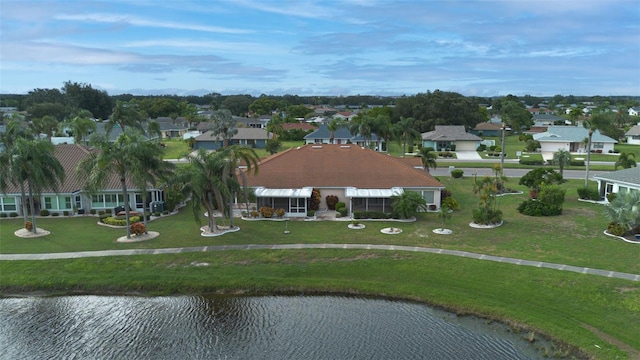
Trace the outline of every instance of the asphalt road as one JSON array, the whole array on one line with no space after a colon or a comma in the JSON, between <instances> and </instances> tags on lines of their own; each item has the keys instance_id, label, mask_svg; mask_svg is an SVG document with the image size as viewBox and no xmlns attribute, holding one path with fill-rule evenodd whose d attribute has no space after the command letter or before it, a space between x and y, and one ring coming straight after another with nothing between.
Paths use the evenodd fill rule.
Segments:
<instances>
[{"instance_id":1,"label":"asphalt road","mask_svg":"<svg viewBox=\"0 0 640 360\"><path fill-rule=\"evenodd\" d=\"M489 176L493 175L491 167L490 169L491 164L487 164L486 168L456 168L464 171L464 176L472 176L475 174L478 176ZM584 179L585 175L585 170L564 170L563 175L565 179ZM532 169L515 169L505 168L503 172L506 177L522 177ZM448 167L439 167L435 169L429 169L432 176L450 176L450 171ZM590 170L589 175L590 180L594 175L607 173L610 171L596 171Z\"/></svg>"}]
</instances>

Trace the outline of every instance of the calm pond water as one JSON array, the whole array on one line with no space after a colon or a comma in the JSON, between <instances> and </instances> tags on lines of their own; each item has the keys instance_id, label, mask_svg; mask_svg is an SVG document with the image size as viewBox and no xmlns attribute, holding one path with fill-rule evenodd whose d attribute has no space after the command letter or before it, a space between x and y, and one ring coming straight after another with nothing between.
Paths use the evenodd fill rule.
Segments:
<instances>
[{"instance_id":1,"label":"calm pond water","mask_svg":"<svg viewBox=\"0 0 640 360\"><path fill-rule=\"evenodd\" d=\"M282 296L248 297L214 296L131 297L121 296L67 296L45 298L37 297L0 299L0 358L8 359L329 359L543 359L542 353L536 352L533 346L523 339L524 334L513 334L501 325L474 318L460 317L416 303L352 297L324 296Z\"/></svg>"}]
</instances>

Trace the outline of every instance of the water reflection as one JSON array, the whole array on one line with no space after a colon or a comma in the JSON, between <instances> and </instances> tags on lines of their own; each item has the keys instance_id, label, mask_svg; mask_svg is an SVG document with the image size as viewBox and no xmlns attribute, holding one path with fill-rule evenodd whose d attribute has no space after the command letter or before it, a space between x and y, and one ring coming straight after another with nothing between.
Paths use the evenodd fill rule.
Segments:
<instances>
[{"instance_id":1,"label":"water reflection","mask_svg":"<svg viewBox=\"0 0 640 360\"><path fill-rule=\"evenodd\" d=\"M21 359L82 358L113 359L117 358L264 359L375 359L535 359L544 357L518 336L508 333L498 324L487 325L481 320L473 322L473 326L462 326L453 315L418 304L394 301L341 297L240 297L222 296L210 297L190 296L168 297L118 297L74 296L70 297L7 299L0 299L0 347L4 358Z\"/></svg>"}]
</instances>

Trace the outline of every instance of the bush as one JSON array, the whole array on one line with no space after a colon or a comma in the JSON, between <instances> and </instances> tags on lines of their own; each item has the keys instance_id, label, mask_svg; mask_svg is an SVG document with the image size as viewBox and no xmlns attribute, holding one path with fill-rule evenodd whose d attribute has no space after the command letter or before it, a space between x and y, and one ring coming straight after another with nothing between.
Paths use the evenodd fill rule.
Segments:
<instances>
[{"instance_id":1,"label":"bush","mask_svg":"<svg viewBox=\"0 0 640 360\"><path fill-rule=\"evenodd\" d=\"M607 231L610 234L618 236L624 236L628 233L628 229L618 223L612 222L608 224Z\"/></svg>"},{"instance_id":2,"label":"bush","mask_svg":"<svg viewBox=\"0 0 640 360\"><path fill-rule=\"evenodd\" d=\"M282 208L280 208L275 210L275 213L277 217L283 217L285 214L285 210Z\"/></svg>"},{"instance_id":3,"label":"bush","mask_svg":"<svg viewBox=\"0 0 640 360\"><path fill-rule=\"evenodd\" d=\"M480 144L477 148L476 150L479 152L487 151L486 150L487 148L485 144Z\"/></svg>"},{"instance_id":4,"label":"bush","mask_svg":"<svg viewBox=\"0 0 640 360\"><path fill-rule=\"evenodd\" d=\"M328 195L326 198L326 200L327 206L329 210L336 210L336 206L339 200L337 196L335 195Z\"/></svg>"},{"instance_id":5,"label":"bush","mask_svg":"<svg viewBox=\"0 0 640 360\"><path fill-rule=\"evenodd\" d=\"M49 210L45 209L41 209L40 214L40 216L48 216L50 215Z\"/></svg>"},{"instance_id":6,"label":"bush","mask_svg":"<svg viewBox=\"0 0 640 360\"><path fill-rule=\"evenodd\" d=\"M338 202L335 204L335 208L336 210L342 207L346 207L346 204L343 202Z\"/></svg>"},{"instance_id":7,"label":"bush","mask_svg":"<svg viewBox=\"0 0 640 360\"><path fill-rule=\"evenodd\" d=\"M445 206L452 210L458 210L460 207L458 203L453 197L450 196L445 198L442 201L442 206Z\"/></svg>"},{"instance_id":8,"label":"bush","mask_svg":"<svg viewBox=\"0 0 640 360\"><path fill-rule=\"evenodd\" d=\"M138 222L130 225L130 232L135 235L139 235L138 236L143 234L146 232L146 228L143 222Z\"/></svg>"},{"instance_id":9,"label":"bush","mask_svg":"<svg viewBox=\"0 0 640 360\"><path fill-rule=\"evenodd\" d=\"M250 212L250 216L253 218L257 218L261 215L260 214L258 211L254 210L253 210Z\"/></svg>"},{"instance_id":10,"label":"bush","mask_svg":"<svg viewBox=\"0 0 640 360\"><path fill-rule=\"evenodd\" d=\"M11 212L9 215L9 217L16 217L19 215L15 212Z\"/></svg>"},{"instance_id":11,"label":"bush","mask_svg":"<svg viewBox=\"0 0 640 360\"><path fill-rule=\"evenodd\" d=\"M91 215L95 215L96 213L96 209L90 209L90 213Z\"/></svg>"},{"instance_id":12,"label":"bush","mask_svg":"<svg viewBox=\"0 0 640 360\"><path fill-rule=\"evenodd\" d=\"M315 215L315 210L309 210L307 213L307 217L314 217Z\"/></svg>"},{"instance_id":13,"label":"bush","mask_svg":"<svg viewBox=\"0 0 640 360\"><path fill-rule=\"evenodd\" d=\"M464 171L460 169L455 169L451 171L451 176L454 178L462 178L464 173Z\"/></svg>"},{"instance_id":14,"label":"bush","mask_svg":"<svg viewBox=\"0 0 640 360\"><path fill-rule=\"evenodd\" d=\"M60 215L59 213L52 213L51 216L56 217Z\"/></svg>"},{"instance_id":15,"label":"bush","mask_svg":"<svg viewBox=\"0 0 640 360\"><path fill-rule=\"evenodd\" d=\"M386 213L382 212L372 211L354 211L353 214L353 218L356 219L387 219L391 218L391 214Z\"/></svg>"},{"instance_id":16,"label":"bush","mask_svg":"<svg viewBox=\"0 0 640 360\"><path fill-rule=\"evenodd\" d=\"M598 190L596 189L582 187L577 189L578 194L580 199L599 201L601 200L601 197Z\"/></svg>"},{"instance_id":17,"label":"bush","mask_svg":"<svg viewBox=\"0 0 640 360\"><path fill-rule=\"evenodd\" d=\"M162 210L162 215L168 215L169 214L169 210L164 210L163 212Z\"/></svg>"},{"instance_id":18,"label":"bush","mask_svg":"<svg viewBox=\"0 0 640 360\"><path fill-rule=\"evenodd\" d=\"M114 217L110 216L108 216L101 219L101 221L105 224L115 226L126 226L126 219L118 219ZM131 217L130 218L130 223L132 224L140 221L140 217L138 216L133 216Z\"/></svg>"},{"instance_id":19,"label":"bush","mask_svg":"<svg viewBox=\"0 0 640 360\"><path fill-rule=\"evenodd\" d=\"M0 218L6 218L8 215L5 213L0 213Z\"/></svg>"},{"instance_id":20,"label":"bush","mask_svg":"<svg viewBox=\"0 0 640 360\"><path fill-rule=\"evenodd\" d=\"M259 210L260 214L265 218L271 218L273 215L275 210L273 208L265 206L262 206Z\"/></svg>"},{"instance_id":21,"label":"bush","mask_svg":"<svg viewBox=\"0 0 640 360\"><path fill-rule=\"evenodd\" d=\"M31 221L26 221L24 225L24 228L29 231L32 231L33 229L33 225Z\"/></svg>"},{"instance_id":22,"label":"bush","mask_svg":"<svg viewBox=\"0 0 640 360\"><path fill-rule=\"evenodd\" d=\"M522 202L518 207L518 211L522 214L530 216L551 216L560 215L562 211L562 208L556 205L548 203L543 201L530 199Z\"/></svg>"},{"instance_id":23,"label":"bush","mask_svg":"<svg viewBox=\"0 0 640 360\"><path fill-rule=\"evenodd\" d=\"M105 211L103 210L99 210L98 213L99 216L101 216L105 215Z\"/></svg>"},{"instance_id":24,"label":"bush","mask_svg":"<svg viewBox=\"0 0 640 360\"><path fill-rule=\"evenodd\" d=\"M309 209L312 210L318 210L321 201L321 197L320 190L314 188L312 191L311 197L309 203Z\"/></svg>"},{"instance_id":25,"label":"bush","mask_svg":"<svg viewBox=\"0 0 640 360\"><path fill-rule=\"evenodd\" d=\"M453 151L457 150L456 149L456 145L454 144L453 144L450 146L450 150Z\"/></svg>"},{"instance_id":26,"label":"bush","mask_svg":"<svg viewBox=\"0 0 640 360\"><path fill-rule=\"evenodd\" d=\"M69 211L65 210L64 212L63 210L63 215L65 216L69 216L70 212L69 214Z\"/></svg>"},{"instance_id":27,"label":"bush","mask_svg":"<svg viewBox=\"0 0 640 360\"><path fill-rule=\"evenodd\" d=\"M519 163L523 165L543 165L544 163L543 159L530 159L520 158Z\"/></svg>"},{"instance_id":28,"label":"bush","mask_svg":"<svg viewBox=\"0 0 640 360\"><path fill-rule=\"evenodd\" d=\"M569 163L570 166L585 166L585 161L583 160L571 160Z\"/></svg>"},{"instance_id":29,"label":"bush","mask_svg":"<svg viewBox=\"0 0 640 360\"><path fill-rule=\"evenodd\" d=\"M609 193L609 195L608 193L606 197L609 203L610 202L611 202L616 198L617 194L618 193Z\"/></svg>"},{"instance_id":30,"label":"bush","mask_svg":"<svg viewBox=\"0 0 640 360\"><path fill-rule=\"evenodd\" d=\"M344 217L348 215L348 211L346 207L342 207L337 210L336 209L337 215L338 216L339 214L339 217Z\"/></svg>"},{"instance_id":31,"label":"bush","mask_svg":"<svg viewBox=\"0 0 640 360\"><path fill-rule=\"evenodd\" d=\"M502 220L502 210L486 210L486 212L484 208L477 208L473 210L473 222L477 224L486 225L490 225L499 224Z\"/></svg>"}]
</instances>

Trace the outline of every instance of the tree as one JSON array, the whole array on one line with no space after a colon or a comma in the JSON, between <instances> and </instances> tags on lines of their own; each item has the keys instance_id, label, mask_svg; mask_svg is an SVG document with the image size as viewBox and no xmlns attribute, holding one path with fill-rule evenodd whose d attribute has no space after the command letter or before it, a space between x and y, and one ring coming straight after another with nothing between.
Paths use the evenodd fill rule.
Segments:
<instances>
[{"instance_id":1,"label":"tree","mask_svg":"<svg viewBox=\"0 0 640 360\"><path fill-rule=\"evenodd\" d=\"M50 138L54 133L54 132L58 127L58 120L54 117L49 115L45 115L44 117L38 118L33 119L31 126L32 130L37 137L40 134L46 134L46 136Z\"/></svg>"},{"instance_id":2,"label":"tree","mask_svg":"<svg viewBox=\"0 0 640 360\"><path fill-rule=\"evenodd\" d=\"M92 119L93 115L89 111L85 110L81 110L74 115L71 119L62 124L65 126L68 126L72 132L76 143L82 142L86 147L87 141L86 137L92 132L96 132L95 131L97 127L96 124Z\"/></svg>"},{"instance_id":3,"label":"tree","mask_svg":"<svg viewBox=\"0 0 640 360\"><path fill-rule=\"evenodd\" d=\"M349 126L349 132L354 136L362 136L364 140L364 148L369 146L373 131L373 120L365 115L363 116L356 116L351 122Z\"/></svg>"},{"instance_id":4,"label":"tree","mask_svg":"<svg viewBox=\"0 0 640 360\"><path fill-rule=\"evenodd\" d=\"M269 152L272 155L278 152L281 146L281 141L278 139L268 139L265 146L265 150Z\"/></svg>"},{"instance_id":5,"label":"tree","mask_svg":"<svg viewBox=\"0 0 640 360\"><path fill-rule=\"evenodd\" d=\"M110 133L114 127L118 127L122 130L123 134L127 129L129 127L143 131L141 120L142 120L142 116L138 110L136 103L117 101L112 114L106 124L105 129L107 133Z\"/></svg>"},{"instance_id":6,"label":"tree","mask_svg":"<svg viewBox=\"0 0 640 360\"><path fill-rule=\"evenodd\" d=\"M570 152L565 149L560 149L553 154L553 163L558 165L559 167L560 175L562 178L563 174L563 171L565 166L570 164L571 160L571 156Z\"/></svg>"},{"instance_id":7,"label":"tree","mask_svg":"<svg viewBox=\"0 0 640 360\"><path fill-rule=\"evenodd\" d=\"M252 172L257 174L258 170L258 164L259 158L254 149L237 145L224 148L220 153L225 163L223 183L228 187L230 195L228 199L224 203L229 206L224 208L227 215L230 221L230 225L233 226L233 211L231 203L235 194L244 188L245 196L248 196L247 189L248 189L247 174ZM239 171L239 166L242 161L245 167L244 171Z\"/></svg>"},{"instance_id":8,"label":"tree","mask_svg":"<svg viewBox=\"0 0 640 360\"><path fill-rule=\"evenodd\" d=\"M278 115L273 115L270 120L267 124L267 128L266 126L267 131L273 134L273 140L277 140L284 130L283 125L283 119Z\"/></svg>"},{"instance_id":9,"label":"tree","mask_svg":"<svg viewBox=\"0 0 640 360\"><path fill-rule=\"evenodd\" d=\"M94 192L104 187L112 177L116 176L120 183L123 195L127 232L127 238L131 238L130 223L130 210L127 180L137 180L133 178L138 176L138 181L147 177L138 174L144 169L149 169L152 162L162 161L162 149L154 142L145 141L140 132L133 129L128 129L119 135L115 142L110 142L106 136L96 136L91 140L98 151L92 153L77 165L76 171L85 178L85 188ZM146 188L140 190L146 192Z\"/></svg>"},{"instance_id":10,"label":"tree","mask_svg":"<svg viewBox=\"0 0 640 360\"><path fill-rule=\"evenodd\" d=\"M549 185L558 184L562 184L564 181L562 175L549 168L537 168L530 171L519 179L519 184L526 186L534 191L539 192L542 185L544 184Z\"/></svg>"},{"instance_id":11,"label":"tree","mask_svg":"<svg viewBox=\"0 0 640 360\"><path fill-rule=\"evenodd\" d=\"M391 207L394 215L401 219L406 219L414 217L418 211L424 211L428 208L425 200L419 193L412 191L405 191L399 195L394 195L391 197L392 201Z\"/></svg>"},{"instance_id":12,"label":"tree","mask_svg":"<svg viewBox=\"0 0 640 360\"><path fill-rule=\"evenodd\" d=\"M633 167L637 167L636 166L635 154L630 152L628 153L624 152L620 152L618 160L615 163L615 168L616 170L619 166L625 169Z\"/></svg>"},{"instance_id":13,"label":"tree","mask_svg":"<svg viewBox=\"0 0 640 360\"><path fill-rule=\"evenodd\" d=\"M332 119L327 125L327 129L329 130L330 136L329 143L332 144L334 143L335 133L343 124L341 120L336 119Z\"/></svg>"},{"instance_id":14,"label":"tree","mask_svg":"<svg viewBox=\"0 0 640 360\"><path fill-rule=\"evenodd\" d=\"M447 220L452 217L451 216L450 208L445 204L442 204L442 205L438 213L438 217L441 221L441 226L440 230L444 230L446 220Z\"/></svg>"},{"instance_id":15,"label":"tree","mask_svg":"<svg viewBox=\"0 0 640 360\"><path fill-rule=\"evenodd\" d=\"M376 135L376 149L377 151L381 150L379 143L383 139L388 143L392 136L392 127L390 117L385 114L374 115L374 111L370 111L370 116L372 116L373 122L373 131Z\"/></svg>"},{"instance_id":16,"label":"tree","mask_svg":"<svg viewBox=\"0 0 640 360\"><path fill-rule=\"evenodd\" d=\"M436 169L437 165L436 158L437 160L437 154L432 147L422 147L419 151L417 156L421 157L421 161L424 169L429 172L429 168Z\"/></svg>"},{"instance_id":17,"label":"tree","mask_svg":"<svg viewBox=\"0 0 640 360\"><path fill-rule=\"evenodd\" d=\"M413 143L413 141L420 137L420 133L414 128L415 119L410 117L408 118L401 118L399 122L392 126L392 130L396 137L403 146L403 158L406 153L406 146L408 142Z\"/></svg>"},{"instance_id":18,"label":"tree","mask_svg":"<svg viewBox=\"0 0 640 360\"><path fill-rule=\"evenodd\" d=\"M233 119L231 112L225 109L214 112L212 115L213 122L210 129L215 136L223 140L223 147L227 147L230 141L238 132L237 125L235 119Z\"/></svg>"},{"instance_id":19,"label":"tree","mask_svg":"<svg viewBox=\"0 0 640 360\"><path fill-rule=\"evenodd\" d=\"M616 197L609 203L604 212L606 217L611 221L622 226L629 231L640 232L640 191L635 191L631 190L622 193L618 193Z\"/></svg>"},{"instance_id":20,"label":"tree","mask_svg":"<svg viewBox=\"0 0 640 360\"><path fill-rule=\"evenodd\" d=\"M591 151L592 137L595 131L602 127L606 126L606 118L599 115L595 115L588 119L583 120L583 127L588 129L587 148L586 170L585 173L585 188L588 187L589 172L590 166L590 159Z\"/></svg>"},{"instance_id":21,"label":"tree","mask_svg":"<svg viewBox=\"0 0 640 360\"><path fill-rule=\"evenodd\" d=\"M37 231L34 197L46 188L57 192L65 178L64 169L54 154L55 149L52 143L45 139L30 139L23 137L18 137L10 148L6 148L4 152L0 154L0 170L2 174L0 178L0 190L4 191L9 183L20 187L24 214L25 218L27 213L27 202L26 195L28 190L29 207L31 210L31 221L33 225L32 231L35 235ZM26 183L27 192L24 187Z\"/></svg>"},{"instance_id":22,"label":"tree","mask_svg":"<svg viewBox=\"0 0 640 360\"><path fill-rule=\"evenodd\" d=\"M162 135L160 123L156 121L148 121L147 123L147 127L146 131L147 135L151 138L160 139L162 138Z\"/></svg>"}]
</instances>

